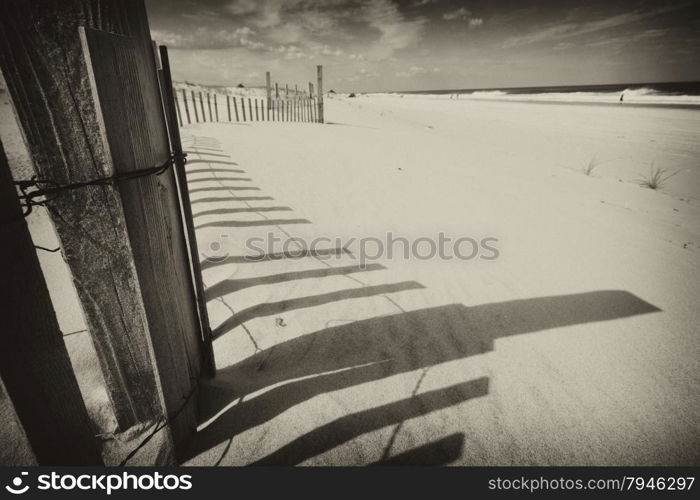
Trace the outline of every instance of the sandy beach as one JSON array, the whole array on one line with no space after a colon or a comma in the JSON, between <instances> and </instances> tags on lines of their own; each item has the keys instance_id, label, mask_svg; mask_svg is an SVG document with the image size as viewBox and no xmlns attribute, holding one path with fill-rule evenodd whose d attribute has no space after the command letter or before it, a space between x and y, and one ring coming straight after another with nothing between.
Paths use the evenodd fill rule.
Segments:
<instances>
[{"instance_id":1,"label":"sandy beach","mask_svg":"<svg viewBox=\"0 0 700 500\"><path fill-rule=\"evenodd\" d=\"M183 463L191 465L303 464L308 465L353 465L383 463L479 465L671 465L700 463L700 346L697 298L700 294L700 112L692 110L651 107L599 106L438 99L416 96L378 95L326 99L326 123L193 124L182 128L199 250L211 255L202 264L219 374L200 388L201 424ZM498 258L466 260L382 258L360 263L357 246L292 256L280 243L289 238L385 238L388 232L411 239L436 236L497 238ZM270 258L250 263L245 241L273 234L281 239ZM639 186L653 166L675 173L659 191ZM588 176L582 170L595 158L596 168Z\"/></svg>"}]
</instances>

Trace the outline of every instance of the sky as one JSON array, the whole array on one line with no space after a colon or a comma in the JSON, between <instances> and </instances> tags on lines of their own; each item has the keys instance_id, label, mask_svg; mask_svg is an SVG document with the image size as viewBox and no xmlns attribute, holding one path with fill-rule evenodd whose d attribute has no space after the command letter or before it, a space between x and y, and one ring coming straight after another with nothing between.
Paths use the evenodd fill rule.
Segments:
<instances>
[{"instance_id":1,"label":"sky","mask_svg":"<svg viewBox=\"0 0 700 500\"><path fill-rule=\"evenodd\" d=\"M264 85L266 71L272 72L272 81L307 87L316 76L316 65L324 65L324 89L348 92L516 87L700 80L700 0L676 1L664 0L604 1L538 0L485 0L481 1L425 0L146 0L153 39L169 48L174 80L214 85Z\"/></svg>"}]
</instances>

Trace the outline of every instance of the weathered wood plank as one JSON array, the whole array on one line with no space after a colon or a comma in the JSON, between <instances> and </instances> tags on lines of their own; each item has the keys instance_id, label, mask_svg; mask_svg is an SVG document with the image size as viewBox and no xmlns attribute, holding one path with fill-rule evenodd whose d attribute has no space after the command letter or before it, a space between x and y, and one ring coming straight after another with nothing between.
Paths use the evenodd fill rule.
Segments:
<instances>
[{"instance_id":1,"label":"weathered wood plank","mask_svg":"<svg viewBox=\"0 0 700 500\"><path fill-rule=\"evenodd\" d=\"M170 425L176 445L183 442L196 427L195 405L191 404L182 412L181 408L196 387L201 365L201 337L191 274L188 249L182 217L177 182L172 168L157 176L153 175L119 183L119 188L144 305L163 399L168 415L179 415ZM98 103L97 115L109 161L116 172L125 172L162 164L171 156L160 89L153 57L140 57L135 39L87 28L81 28L94 98ZM140 345L145 351L149 346ZM126 354L117 352L120 358Z\"/></svg>"},{"instance_id":2,"label":"weathered wood plank","mask_svg":"<svg viewBox=\"0 0 700 500\"><path fill-rule=\"evenodd\" d=\"M192 102L195 115L195 119L196 123L199 123L199 115L196 104L196 99L195 92L193 91L191 91Z\"/></svg>"},{"instance_id":3,"label":"weathered wood plank","mask_svg":"<svg viewBox=\"0 0 700 500\"><path fill-rule=\"evenodd\" d=\"M181 156L183 152L179 129L175 126L173 112L172 114L174 95L167 90L172 88L172 81L169 58L167 47L159 46L163 70L161 74L163 79L164 101L169 128L170 141L173 152L176 156L175 170L181 205L184 217L191 269L193 298L198 304L197 310L200 326L199 334L202 345L201 351L205 370L209 376L213 377L216 372L212 341L212 334L207 310L198 249L188 188L184 161Z\"/></svg>"},{"instance_id":4,"label":"weathered wood plank","mask_svg":"<svg viewBox=\"0 0 700 500\"><path fill-rule=\"evenodd\" d=\"M89 419L56 317L39 263L14 187L2 144L0 142L0 242L0 273L7 293L0 302L0 312L3 322L0 338L0 384L5 383L0 395L3 419L3 433L12 430L12 440L3 441L2 461L7 465L31 465L34 459L41 465L101 465L99 446L95 437L96 430Z\"/></svg>"},{"instance_id":5,"label":"weathered wood plank","mask_svg":"<svg viewBox=\"0 0 700 500\"><path fill-rule=\"evenodd\" d=\"M189 109L187 102L186 93L185 89L182 89L182 99L184 103L185 113L186 111L187 123L191 125L191 121Z\"/></svg>"},{"instance_id":6,"label":"weathered wood plank","mask_svg":"<svg viewBox=\"0 0 700 500\"><path fill-rule=\"evenodd\" d=\"M0 428L0 460L0 467L19 466L33 466L38 465L37 460L32 449L24 429L20 421L13 404L0 377L0 420L3 424Z\"/></svg>"},{"instance_id":7,"label":"weathered wood plank","mask_svg":"<svg viewBox=\"0 0 700 500\"><path fill-rule=\"evenodd\" d=\"M151 50L148 29L137 1L96 2L88 7L79 0L54 2L24 2L15 0L0 18L0 64L38 177L51 179L61 184L107 176L113 173L97 122L97 111L93 101L78 26L89 26L138 34L143 52ZM110 187L95 186L67 192L51 201L48 205L66 261L71 271L91 335L115 341L95 342L116 417L122 429L144 422L159 419L164 413L163 403L154 397L157 383L149 350L142 347L149 342L147 321L125 220L123 204L118 192ZM118 352L133 356L128 362Z\"/></svg>"},{"instance_id":8,"label":"weathered wood plank","mask_svg":"<svg viewBox=\"0 0 700 500\"><path fill-rule=\"evenodd\" d=\"M323 92L323 69L322 65L317 65L317 96L317 121L320 123L324 123L324 115Z\"/></svg>"}]
</instances>

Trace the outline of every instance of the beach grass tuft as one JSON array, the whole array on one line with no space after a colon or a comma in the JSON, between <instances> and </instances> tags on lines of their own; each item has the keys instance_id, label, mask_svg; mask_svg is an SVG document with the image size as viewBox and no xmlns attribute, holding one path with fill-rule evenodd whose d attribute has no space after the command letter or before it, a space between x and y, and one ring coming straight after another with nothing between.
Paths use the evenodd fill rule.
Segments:
<instances>
[{"instance_id":1,"label":"beach grass tuft","mask_svg":"<svg viewBox=\"0 0 700 500\"><path fill-rule=\"evenodd\" d=\"M654 166L654 162L651 162L649 175L637 181L642 186L654 190L661 190L669 179L679 173L678 171L669 172L667 169L656 167Z\"/></svg>"},{"instance_id":2,"label":"beach grass tuft","mask_svg":"<svg viewBox=\"0 0 700 500\"><path fill-rule=\"evenodd\" d=\"M590 160L587 165L582 168L582 172L587 176L591 176L595 170L602 162L598 159L596 155L594 155Z\"/></svg>"}]
</instances>

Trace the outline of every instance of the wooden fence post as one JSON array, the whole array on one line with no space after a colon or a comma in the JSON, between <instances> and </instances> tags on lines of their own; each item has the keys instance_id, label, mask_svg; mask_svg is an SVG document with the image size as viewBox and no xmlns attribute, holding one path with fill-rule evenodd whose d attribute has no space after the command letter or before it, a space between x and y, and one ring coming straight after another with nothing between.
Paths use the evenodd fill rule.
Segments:
<instances>
[{"instance_id":1,"label":"wooden fence post","mask_svg":"<svg viewBox=\"0 0 700 500\"><path fill-rule=\"evenodd\" d=\"M316 68L316 70L318 81L318 122L323 124L323 67L319 64Z\"/></svg>"},{"instance_id":2,"label":"wooden fence post","mask_svg":"<svg viewBox=\"0 0 700 500\"><path fill-rule=\"evenodd\" d=\"M322 65L317 65L317 89L318 99L317 103L318 107L318 123L324 123L324 115L323 92L323 69Z\"/></svg>"},{"instance_id":3,"label":"wooden fence post","mask_svg":"<svg viewBox=\"0 0 700 500\"><path fill-rule=\"evenodd\" d=\"M217 101L217 96L215 92L214 97L214 107L215 111L216 121L219 122L219 117Z\"/></svg>"},{"instance_id":4,"label":"wooden fence post","mask_svg":"<svg viewBox=\"0 0 700 500\"><path fill-rule=\"evenodd\" d=\"M253 120L252 101L250 97L248 99L249 121L253 122Z\"/></svg>"},{"instance_id":5,"label":"wooden fence post","mask_svg":"<svg viewBox=\"0 0 700 500\"><path fill-rule=\"evenodd\" d=\"M259 99L255 98L255 113L256 121L260 121L259 117L258 106L258 100Z\"/></svg>"},{"instance_id":6,"label":"wooden fence post","mask_svg":"<svg viewBox=\"0 0 700 500\"><path fill-rule=\"evenodd\" d=\"M246 115L245 102L243 97L240 97L242 114L242 121L245 122L246 122Z\"/></svg>"},{"instance_id":7,"label":"wooden fence post","mask_svg":"<svg viewBox=\"0 0 700 500\"><path fill-rule=\"evenodd\" d=\"M285 99L289 100L289 88L288 84L285 84Z\"/></svg>"},{"instance_id":8,"label":"wooden fence post","mask_svg":"<svg viewBox=\"0 0 700 500\"><path fill-rule=\"evenodd\" d=\"M163 162L169 155L167 139L144 3L140 1L114 3L113 8L101 10L101 5L71 1L40 3L16 1L0 17L0 64L37 177L62 185L79 181L89 181ZM148 176L111 185L89 185L54 196L46 205L59 239L64 259L70 269L89 332L93 341L120 430L145 430L168 417L152 336L169 333L152 322L145 304L159 302L167 313L180 292L165 300L161 294L174 286L148 287L144 276L171 278L174 269L165 251L175 252L176 243L166 248L165 228L173 219L155 221L163 214L157 204L166 202L170 172L161 175L162 190L156 177ZM161 443L156 461L160 464L173 461L172 426L162 429L148 444ZM108 139L108 130L119 128L121 141ZM96 47L89 45L87 32L95 32ZM92 58L92 48L105 48ZM147 259L149 250L154 252L152 261ZM54 57L58 51L67 57ZM116 76L119 67L126 69ZM99 98L105 90L104 102Z\"/></svg>"},{"instance_id":9,"label":"wooden fence post","mask_svg":"<svg viewBox=\"0 0 700 500\"><path fill-rule=\"evenodd\" d=\"M196 123L199 123L199 115L197 110L195 93L192 89L191 93L193 108L194 110Z\"/></svg>"},{"instance_id":10,"label":"wooden fence post","mask_svg":"<svg viewBox=\"0 0 700 500\"><path fill-rule=\"evenodd\" d=\"M279 93L279 87L277 81L275 84L275 98L278 100L280 98Z\"/></svg>"},{"instance_id":11,"label":"wooden fence post","mask_svg":"<svg viewBox=\"0 0 700 500\"><path fill-rule=\"evenodd\" d=\"M313 98L313 84L312 82L308 82L309 90L309 98Z\"/></svg>"},{"instance_id":12,"label":"wooden fence post","mask_svg":"<svg viewBox=\"0 0 700 500\"><path fill-rule=\"evenodd\" d=\"M163 405L169 418L167 434L171 434L178 449L196 428L196 388L204 358L198 311L191 272L191 263L175 167L157 175L145 176L133 181L119 182L116 186L121 199L141 297L147 322L149 343L130 345L129 349L117 357L123 366L131 362L134 348L141 347L144 355L156 361L153 373L156 378L151 398ZM152 50L148 58L143 58L134 39L99 30L80 28L93 101L97 107L98 128L106 154L106 165L119 175L149 166L159 165L172 157L168 134L179 131L175 122L167 123L164 106L172 112L173 99L163 99L164 94L172 92L171 85L164 85L162 75L157 75ZM109 339L109 349L114 346L114 339Z\"/></svg>"},{"instance_id":13,"label":"wooden fence post","mask_svg":"<svg viewBox=\"0 0 700 500\"><path fill-rule=\"evenodd\" d=\"M181 141L179 130L173 126L172 105L174 95L167 90L172 89L172 80L168 53L166 45L159 47L162 64L162 74L165 92L164 101L166 112L166 118L169 123L169 136L171 147L176 159L175 164L175 172L178 185L182 211L189 248L192 283L194 287L193 296L197 303L197 309L200 326L200 335L203 347L202 352L205 371L210 377L214 376L216 371L212 340L212 336L206 303L197 243L189 194Z\"/></svg>"},{"instance_id":14,"label":"wooden fence post","mask_svg":"<svg viewBox=\"0 0 700 500\"><path fill-rule=\"evenodd\" d=\"M235 114L236 122L240 122L239 115L237 101L235 96L232 96L233 106L234 104L234 110Z\"/></svg>"},{"instance_id":15,"label":"wooden fence post","mask_svg":"<svg viewBox=\"0 0 700 500\"><path fill-rule=\"evenodd\" d=\"M268 70L266 73L266 105L268 112L268 121L269 119L269 110L271 106L271 74Z\"/></svg>"},{"instance_id":16,"label":"wooden fence post","mask_svg":"<svg viewBox=\"0 0 700 500\"><path fill-rule=\"evenodd\" d=\"M230 96L228 95L226 96L227 102L227 107L228 117L228 121L231 122L231 111L230 100Z\"/></svg>"},{"instance_id":17,"label":"wooden fence post","mask_svg":"<svg viewBox=\"0 0 700 500\"><path fill-rule=\"evenodd\" d=\"M191 121L189 109L187 102L186 93L185 89L182 89L182 96L184 104L187 120L188 124L191 124Z\"/></svg>"},{"instance_id":18,"label":"wooden fence post","mask_svg":"<svg viewBox=\"0 0 700 500\"><path fill-rule=\"evenodd\" d=\"M177 98L177 94L173 91L175 106L176 112L179 125L181 127L183 126L183 122L181 114L180 106Z\"/></svg>"},{"instance_id":19,"label":"wooden fence post","mask_svg":"<svg viewBox=\"0 0 700 500\"><path fill-rule=\"evenodd\" d=\"M206 112L204 106L203 100L202 93L203 92L199 91L199 96L201 109L203 122L205 123L207 122L206 117Z\"/></svg>"},{"instance_id":20,"label":"wooden fence post","mask_svg":"<svg viewBox=\"0 0 700 500\"><path fill-rule=\"evenodd\" d=\"M209 121L211 122L215 121L213 119L212 112L211 101L209 92L206 93L207 97L207 104L209 112Z\"/></svg>"},{"instance_id":21,"label":"wooden fence post","mask_svg":"<svg viewBox=\"0 0 700 500\"><path fill-rule=\"evenodd\" d=\"M0 377L0 418L2 418L3 424L0 428L0 442L4 444L0 449L0 466L4 467L15 466L34 466L38 465L37 460L22 424L15 408Z\"/></svg>"},{"instance_id":22,"label":"wooden fence post","mask_svg":"<svg viewBox=\"0 0 700 500\"><path fill-rule=\"evenodd\" d=\"M97 465L102 463L94 428L90 421L54 311L29 231L21 210L2 144L0 143L0 266L4 288L8 291L0 302L0 313L3 323L0 339L0 376L39 465ZM11 424L4 420L3 426Z\"/></svg>"}]
</instances>

